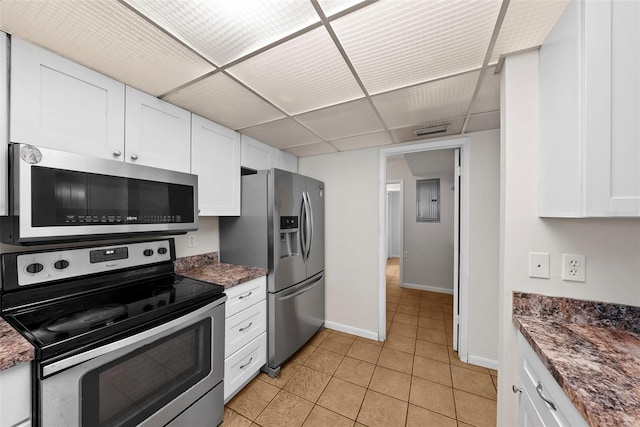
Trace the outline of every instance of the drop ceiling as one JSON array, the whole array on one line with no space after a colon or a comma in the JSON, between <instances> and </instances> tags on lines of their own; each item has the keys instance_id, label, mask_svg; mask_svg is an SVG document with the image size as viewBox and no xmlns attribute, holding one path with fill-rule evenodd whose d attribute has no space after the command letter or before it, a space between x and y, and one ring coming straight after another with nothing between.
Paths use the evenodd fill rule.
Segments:
<instances>
[{"instance_id":1,"label":"drop ceiling","mask_svg":"<svg viewBox=\"0 0 640 427\"><path fill-rule=\"evenodd\" d=\"M237 0L1 0L0 5L0 29L34 43L166 101L300 157L393 144L427 138L499 128L499 77L495 72L499 57L540 45L565 8L568 0ZM416 130L438 126L441 132L428 136L416 136Z\"/></svg>"}]
</instances>

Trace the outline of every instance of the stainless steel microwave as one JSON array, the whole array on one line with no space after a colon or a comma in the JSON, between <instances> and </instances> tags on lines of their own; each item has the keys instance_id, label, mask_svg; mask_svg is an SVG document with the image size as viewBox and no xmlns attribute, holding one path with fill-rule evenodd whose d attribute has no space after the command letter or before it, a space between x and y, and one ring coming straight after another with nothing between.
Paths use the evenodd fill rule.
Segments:
<instances>
[{"instance_id":1,"label":"stainless steel microwave","mask_svg":"<svg viewBox=\"0 0 640 427\"><path fill-rule=\"evenodd\" d=\"M106 239L141 234L178 234L198 229L197 175L160 169L22 144L10 144L9 149L9 215L2 218L0 229L3 243L16 244L27 244Z\"/></svg>"}]
</instances>

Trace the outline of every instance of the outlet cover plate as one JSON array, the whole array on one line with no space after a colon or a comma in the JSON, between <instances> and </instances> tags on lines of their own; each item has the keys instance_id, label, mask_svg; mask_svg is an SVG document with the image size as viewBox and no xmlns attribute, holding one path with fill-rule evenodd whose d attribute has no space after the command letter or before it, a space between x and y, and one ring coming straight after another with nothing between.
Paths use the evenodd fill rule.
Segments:
<instances>
[{"instance_id":1,"label":"outlet cover plate","mask_svg":"<svg viewBox=\"0 0 640 427\"><path fill-rule=\"evenodd\" d=\"M585 282L586 280L586 258L584 255L574 254L563 254L562 259L562 278L564 281Z\"/></svg>"},{"instance_id":2,"label":"outlet cover plate","mask_svg":"<svg viewBox=\"0 0 640 427\"><path fill-rule=\"evenodd\" d=\"M549 253L531 252L529 254L529 277L535 278L539 278L550 279L550 268Z\"/></svg>"}]
</instances>

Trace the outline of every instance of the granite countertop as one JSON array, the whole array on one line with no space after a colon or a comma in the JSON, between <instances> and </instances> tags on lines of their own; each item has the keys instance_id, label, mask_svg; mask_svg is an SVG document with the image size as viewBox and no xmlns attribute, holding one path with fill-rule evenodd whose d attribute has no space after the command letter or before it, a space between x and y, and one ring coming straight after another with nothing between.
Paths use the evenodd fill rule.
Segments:
<instances>
[{"instance_id":1,"label":"granite countertop","mask_svg":"<svg viewBox=\"0 0 640 427\"><path fill-rule=\"evenodd\" d=\"M588 423L592 426L636 426L640 424L640 335L640 307L544 296L543 295L513 292L513 322L540 358L543 363Z\"/></svg>"},{"instance_id":2,"label":"granite countertop","mask_svg":"<svg viewBox=\"0 0 640 427\"><path fill-rule=\"evenodd\" d=\"M0 370L8 369L21 362L27 362L33 360L35 355L35 349L27 340L8 323L4 319L0 318Z\"/></svg>"},{"instance_id":3,"label":"granite countertop","mask_svg":"<svg viewBox=\"0 0 640 427\"><path fill-rule=\"evenodd\" d=\"M176 273L191 278L214 283L221 285L226 289L266 275L268 273L267 269L223 263L219 262L217 252L180 258L175 261L175 269Z\"/></svg>"}]
</instances>

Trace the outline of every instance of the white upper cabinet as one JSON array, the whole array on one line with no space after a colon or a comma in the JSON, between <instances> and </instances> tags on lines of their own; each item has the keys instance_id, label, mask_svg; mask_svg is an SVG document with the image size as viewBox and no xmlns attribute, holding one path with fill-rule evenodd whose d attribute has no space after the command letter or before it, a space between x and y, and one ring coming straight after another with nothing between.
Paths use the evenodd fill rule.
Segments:
<instances>
[{"instance_id":1,"label":"white upper cabinet","mask_svg":"<svg viewBox=\"0 0 640 427\"><path fill-rule=\"evenodd\" d=\"M539 150L538 154L539 180L538 208L540 217L640 217L640 3L631 1L608 1L572 1L540 49Z\"/></svg>"},{"instance_id":2,"label":"white upper cabinet","mask_svg":"<svg viewBox=\"0 0 640 427\"><path fill-rule=\"evenodd\" d=\"M298 168L297 167L297 157L287 152L278 149L274 149L274 153L275 161L274 167L279 169L286 170L292 172L297 173Z\"/></svg>"},{"instance_id":3,"label":"white upper cabinet","mask_svg":"<svg viewBox=\"0 0 640 427\"><path fill-rule=\"evenodd\" d=\"M242 167L258 170L277 168L297 173L297 157L293 155L263 143L242 133L241 141L242 141L241 163Z\"/></svg>"},{"instance_id":4,"label":"white upper cabinet","mask_svg":"<svg viewBox=\"0 0 640 427\"><path fill-rule=\"evenodd\" d=\"M240 215L240 184L241 180L240 169L240 134L194 114L192 118L191 143L191 173L198 175L198 196L200 216L235 216Z\"/></svg>"},{"instance_id":5,"label":"white upper cabinet","mask_svg":"<svg viewBox=\"0 0 640 427\"><path fill-rule=\"evenodd\" d=\"M0 216L7 215L7 179L5 179L8 175L7 167L8 141L8 90L7 37L6 33L0 32L0 176L4 177L0 181Z\"/></svg>"},{"instance_id":6,"label":"white upper cabinet","mask_svg":"<svg viewBox=\"0 0 640 427\"><path fill-rule=\"evenodd\" d=\"M10 141L31 144L55 149L113 159L115 153L124 151L124 84L89 69L17 38L11 37L11 54Z\"/></svg>"},{"instance_id":7,"label":"white upper cabinet","mask_svg":"<svg viewBox=\"0 0 640 427\"><path fill-rule=\"evenodd\" d=\"M164 169L190 173L191 165L190 141L191 137L191 116L190 112L135 89L127 86L126 91L126 99L125 138L126 142L125 161Z\"/></svg>"}]
</instances>

